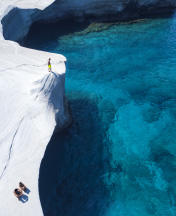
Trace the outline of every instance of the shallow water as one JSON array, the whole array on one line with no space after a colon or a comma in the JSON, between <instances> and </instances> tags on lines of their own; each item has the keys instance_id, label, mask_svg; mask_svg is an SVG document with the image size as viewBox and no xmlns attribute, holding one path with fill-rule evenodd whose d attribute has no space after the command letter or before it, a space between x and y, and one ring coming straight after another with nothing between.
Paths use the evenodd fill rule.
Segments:
<instances>
[{"instance_id":1,"label":"shallow water","mask_svg":"<svg viewBox=\"0 0 176 216\"><path fill-rule=\"evenodd\" d=\"M67 57L66 94L70 100L73 117L73 124L63 132L53 136L47 149L41 165L39 182L40 196L44 214L49 216L74 216L151 216L176 216L176 123L176 13L162 18L150 19L132 23L108 25L104 23L103 27L82 26L72 23L69 27L68 23L37 26L33 27L26 41L25 46L51 52L60 53Z\"/></svg>"}]
</instances>

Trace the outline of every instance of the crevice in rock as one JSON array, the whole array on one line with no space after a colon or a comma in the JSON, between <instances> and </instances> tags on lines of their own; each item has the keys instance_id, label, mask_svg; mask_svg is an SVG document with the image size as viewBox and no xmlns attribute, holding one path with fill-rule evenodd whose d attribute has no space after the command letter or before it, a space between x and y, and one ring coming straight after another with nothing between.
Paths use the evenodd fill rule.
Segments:
<instances>
[{"instance_id":1,"label":"crevice in rock","mask_svg":"<svg viewBox=\"0 0 176 216\"><path fill-rule=\"evenodd\" d=\"M9 151L9 156L6 164L4 168L0 177L0 179L1 179L5 171L8 166L11 156L12 149L14 141L19 129L22 122L24 118L24 116L19 123L19 124L16 131L15 132L14 136L13 136Z\"/></svg>"},{"instance_id":2,"label":"crevice in rock","mask_svg":"<svg viewBox=\"0 0 176 216\"><path fill-rule=\"evenodd\" d=\"M8 68L1 70L0 71L1 72L8 70L14 70L15 68L19 68L25 66L30 66L37 67L41 67L47 65L47 63L46 63L42 65L36 65L28 64L24 64L16 66L17 67Z\"/></svg>"}]
</instances>

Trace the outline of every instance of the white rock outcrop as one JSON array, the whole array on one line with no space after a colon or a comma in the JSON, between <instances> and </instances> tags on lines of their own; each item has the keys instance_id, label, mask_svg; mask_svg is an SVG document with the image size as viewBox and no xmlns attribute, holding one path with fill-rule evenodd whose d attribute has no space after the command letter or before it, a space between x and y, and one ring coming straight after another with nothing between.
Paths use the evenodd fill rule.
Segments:
<instances>
[{"instance_id":1,"label":"white rock outcrop","mask_svg":"<svg viewBox=\"0 0 176 216\"><path fill-rule=\"evenodd\" d=\"M4 2L9 2L9 5L13 4L17 7L8 6L5 10L4 13L9 15L3 17L2 21L3 27L3 32L5 39L16 41L19 41L24 38L27 34L29 30L32 23L36 21L45 21L59 19L73 18L80 21L84 20L86 17L90 19L90 21L97 20L109 20L114 19L121 20L129 18L137 18L144 14L151 13L155 13L176 8L176 0L86 0L82 1L78 0L51 0L42 2L42 1L33 0L24 2L24 0L19 1L11 0L0 0ZM18 22L18 29L16 26Z\"/></svg>"},{"instance_id":2,"label":"white rock outcrop","mask_svg":"<svg viewBox=\"0 0 176 216\"><path fill-rule=\"evenodd\" d=\"M20 46L17 42L4 40L2 33L2 25L0 25L0 105L0 186L0 216L10 216L14 215L37 216L43 215L38 192L38 180L40 164L44 154L47 145L57 124L57 129L63 128L69 121L69 114L64 90L65 76L65 63L66 59L64 56L25 48ZM47 6L45 1L27 1L0 1L0 19L2 20L7 13L17 6L21 8L25 7L29 8L31 7L43 9ZM15 29L21 29L21 34L23 37L25 30L25 20L28 26L29 16L25 13L21 20L15 20L15 16L10 19L8 25L10 29L14 29L9 33L15 35ZM14 196L13 191L18 185L21 180L30 190L30 194L25 194L21 202ZM51 58L53 73L49 73L47 67L47 58ZM52 1L47 1L47 4L52 3Z\"/></svg>"}]
</instances>

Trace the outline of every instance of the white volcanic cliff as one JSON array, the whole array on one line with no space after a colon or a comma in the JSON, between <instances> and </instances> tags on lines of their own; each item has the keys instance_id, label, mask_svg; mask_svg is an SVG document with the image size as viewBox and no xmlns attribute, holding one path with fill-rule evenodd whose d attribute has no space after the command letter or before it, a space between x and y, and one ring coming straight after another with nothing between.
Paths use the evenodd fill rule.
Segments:
<instances>
[{"instance_id":1,"label":"white volcanic cliff","mask_svg":"<svg viewBox=\"0 0 176 216\"><path fill-rule=\"evenodd\" d=\"M108 19L110 15L115 16L118 18L135 17L141 14L155 9L159 10L162 8L172 8L176 7L176 0L170 0L87 0L83 1L77 0L49 0L45 1L39 0L0 0L0 66L0 130L0 197L0 216L24 216L38 216L43 215L38 192L38 177L40 164L46 148L55 128L56 124L58 128L63 128L69 121L69 113L67 109L67 101L64 94L65 70L65 57L63 56L24 48L17 43L8 40L20 41L26 36L32 23L36 21L47 21L53 19L63 19L71 17L78 19L82 17L90 16L103 17ZM13 194L14 188L18 187L19 180L25 183L31 192L27 195L29 200L25 203L19 202ZM52 60L52 68L54 73L48 73L47 68L47 60L50 56Z\"/></svg>"},{"instance_id":2,"label":"white volcanic cliff","mask_svg":"<svg viewBox=\"0 0 176 216\"><path fill-rule=\"evenodd\" d=\"M3 34L6 40L21 41L27 34L29 30L32 23L38 21L58 20L62 20L68 18L73 18L80 21L87 17L92 21L95 20L107 20L112 19L121 20L129 18L137 18L144 14L151 13L155 13L160 12L164 10L170 10L176 8L176 0L86 0L82 1L78 0L54 0L41 1L34 0L28 1L20 0L22 1L8 0L1 0L4 5L7 1L8 5L4 8L5 7L0 8L3 18L1 14L1 21L3 25Z\"/></svg>"},{"instance_id":3,"label":"white volcanic cliff","mask_svg":"<svg viewBox=\"0 0 176 216\"><path fill-rule=\"evenodd\" d=\"M57 128L63 128L69 121L69 113L67 109L67 102L64 91L65 75L65 64L66 58L61 55L53 54L34 50L21 47L18 43L5 40L2 35L2 27L0 24L0 105L0 185L0 216L10 216L14 215L19 216L21 215L30 216L34 215L38 216L43 215L38 192L38 180L40 164L44 154L47 145L57 124ZM5 15L17 5L21 8L24 7L35 7L43 9L47 6L43 1L34 0L27 3L24 1L0 1L0 19L2 20ZM9 29L13 29L11 34L15 35L15 31L20 29L23 36L23 29L28 23L29 15L24 13L21 21L11 17L8 24ZM18 187L20 180L29 188L30 192L24 196L24 203L16 198L13 193L13 190ZM47 60L50 56L51 60L53 73L49 73L47 67ZM53 1L47 1L48 4ZM23 26L19 23L22 22Z\"/></svg>"}]
</instances>

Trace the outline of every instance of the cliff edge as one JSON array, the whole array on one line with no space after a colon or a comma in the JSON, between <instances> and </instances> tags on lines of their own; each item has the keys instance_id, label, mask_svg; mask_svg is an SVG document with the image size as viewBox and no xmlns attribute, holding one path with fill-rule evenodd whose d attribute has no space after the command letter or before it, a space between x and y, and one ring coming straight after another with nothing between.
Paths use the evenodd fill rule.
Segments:
<instances>
[{"instance_id":1,"label":"cliff edge","mask_svg":"<svg viewBox=\"0 0 176 216\"><path fill-rule=\"evenodd\" d=\"M56 127L60 130L70 123L70 115L64 87L65 81L65 64L66 60L65 56L29 49L22 47L17 43L12 41L4 40L3 34L3 23L0 27L0 62L1 66L0 71L0 119L1 117L0 126L0 192L0 215L7 216L15 215L17 216L21 215L30 216L35 215L39 216L43 214L40 202L38 190L38 181L40 164L44 154L47 145ZM9 1L0 2L0 19L2 19L17 7L38 7L41 12L47 5L41 1L31 1L27 4L26 1L20 1L20 6L17 1ZM20 180L29 188L28 193L24 193L20 201L13 195L13 190L19 187ZM8 21L8 29L18 29L23 36L23 29L19 24L20 20L12 17ZM49 56L51 59L53 73L48 73L47 62ZM23 23L27 25L28 15L24 13L24 17L21 18ZM53 1L47 1L48 4Z\"/></svg>"}]
</instances>

